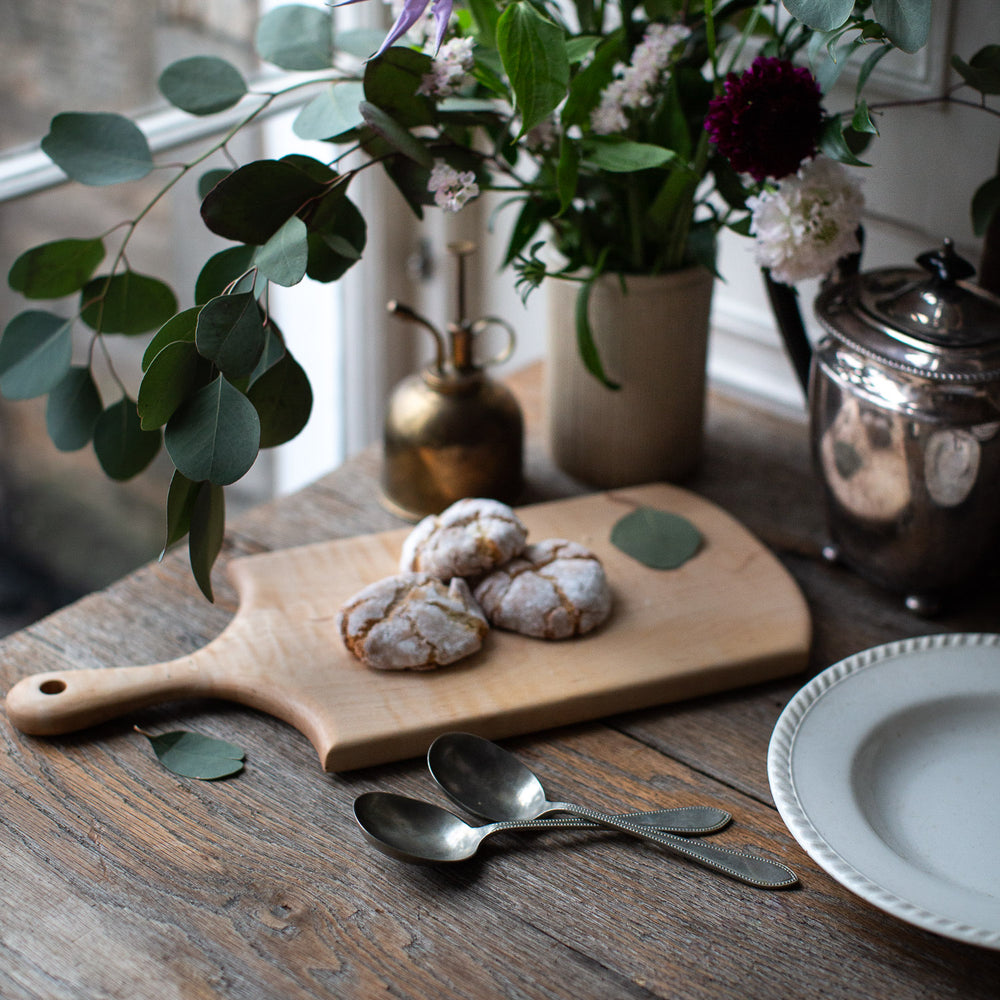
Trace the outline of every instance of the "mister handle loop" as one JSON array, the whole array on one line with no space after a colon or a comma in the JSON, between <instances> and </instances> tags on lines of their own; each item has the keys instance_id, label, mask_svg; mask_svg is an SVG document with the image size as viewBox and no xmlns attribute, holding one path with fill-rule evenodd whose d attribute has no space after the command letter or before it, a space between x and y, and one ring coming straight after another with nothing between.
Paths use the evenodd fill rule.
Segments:
<instances>
[{"instance_id":1,"label":"mister handle loop","mask_svg":"<svg viewBox=\"0 0 1000 1000\"><path fill-rule=\"evenodd\" d=\"M500 327L506 335L506 343L497 353L478 362L483 367L502 363L510 358L514 352L516 341L516 335L513 327L504 319L494 316L485 316L474 321L469 328L471 335L477 340L493 327Z\"/></svg>"}]
</instances>

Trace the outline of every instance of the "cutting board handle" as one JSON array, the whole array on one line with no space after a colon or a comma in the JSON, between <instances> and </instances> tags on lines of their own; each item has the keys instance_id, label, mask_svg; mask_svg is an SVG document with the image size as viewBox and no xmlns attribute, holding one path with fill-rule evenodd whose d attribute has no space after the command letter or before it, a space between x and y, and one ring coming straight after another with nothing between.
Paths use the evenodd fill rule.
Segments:
<instances>
[{"instance_id":1,"label":"cutting board handle","mask_svg":"<svg viewBox=\"0 0 1000 1000\"><path fill-rule=\"evenodd\" d=\"M194 662L193 656L183 659L155 665L60 671L35 674L20 681L11 688L6 697L6 711L11 723L24 734L48 736L64 734L88 727L118 716L170 700L209 692L207 680Z\"/></svg>"}]
</instances>

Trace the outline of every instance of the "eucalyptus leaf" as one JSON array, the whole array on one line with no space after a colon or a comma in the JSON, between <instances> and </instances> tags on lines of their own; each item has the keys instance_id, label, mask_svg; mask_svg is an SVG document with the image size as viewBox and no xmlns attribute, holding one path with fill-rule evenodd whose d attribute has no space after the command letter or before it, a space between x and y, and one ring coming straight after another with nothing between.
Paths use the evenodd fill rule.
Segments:
<instances>
[{"instance_id":1,"label":"eucalyptus leaf","mask_svg":"<svg viewBox=\"0 0 1000 1000\"><path fill-rule=\"evenodd\" d=\"M904 52L915 53L926 44L929 33L932 11L932 0L872 0L872 13L892 42Z\"/></svg>"},{"instance_id":2,"label":"eucalyptus leaf","mask_svg":"<svg viewBox=\"0 0 1000 1000\"><path fill-rule=\"evenodd\" d=\"M247 94L247 85L239 70L224 59L213 56L195 56L172 62L161 74L158 81L159 90L167 100L176 107L198 116L211 115L234 106Z\"/></svg>"},{"instance_id":3,"label":"eucalyptus leaf","mask_svg":"<svg viewBox=\"0 0 1000 1000\"><path fill-rule=\"evenodd\" d=\"M333 23L329 10L298 4L284 4L265 13L258 22L255 39L257 52L265 60L287 70L313 71L330 68L333 60Z\"/></svg>"},{"instance_id":4,"label":"eucalyptus leaf","mask_svg":"<svg viewBox=\"0 0 1000 1000\"><path fill-rule=\"evenodd\" d=\"M176 341L166 345L155 356L146 371L139 388L137 399L137 409L143 430L151 430L163 426L187 397L209 381L211 374L211 364L199 353L195 343L187 341Z\"/></svg>"},{"instance_id":5,"label":"eucalyptus leaf","mask_svg":"<svg viewBox=\"0 0 1000 1000\"><path fill-rule=\"evenodd\" d=\"M363 215L354 203L344 195L343 188L332 190L317 203L316 211L309 221L309 256L307 273L310 278L322 282L338 280L350 267L360 259L367 241L367 226Z\"/></svg>"},{"instance_id":6,"label":"eucalyptus leaf","mask_svg":"<svg viewBox=\"0 0 1000 1000\"><path fill-rule=\"evenodd\" d=\"M655 569L677 569L694 556L702 548L703 538L698 529L686 518L669 512L644 506L640 506L616 522L612 529L610 539L616 547L641 563Z\"/></svg>"},{"instance_id":7,"label":"eucalyptus leaf","mask_svg":"<svg viewBox=\"0 0 1000 1000\"><path fill-rule=\"evenodd\" d=\"M380 47L385 37L385 30L373 28L358 28L344 31L338 31L335 36L335 50L362 60L368 60Z\"/></svg>"},{"instance_id":8,"label":"eucalyptus leaf","mask_svg":"<svg viewBox=\"0 0 1000 1000\"><path fill-rule=\"evenodd\" d=\"M265 325L265 345L254 371L250 375L247 381L250 386L266 372L276 364L285 356L286 352L283 336L273 320L268 319Z\"/></svg>"},{"instance_id":9,"label":"eucalyptus leaf","mask_svg":"<svg viewBox=\"0 0 1000 1000\"><path fill-rule=\"evenodd\" d=\"M312 391L307 375L295 359L287 351L283 357L251 385L247 395L257 411L261 425L260 448L268 448L283 444L297 436L308 422L312 406Z\"/></svg>"},{"instance_id":10,"label":"eucalyptus leaf","mask_svg":"<svg viewBox=\"0 0 1000 1000\"><path fill-rule=\"evenodd\" d=\"M19 256L11 268L8 277L9 287L31 299L44 299L59 298L79 291L92 276L105 255L105 246L100 238L87 239L61 239L32 248Z\"/></svg>"},{"instance_id":11,"label":"eucalyptus leaf","mask_svg":"<svg viewBox=\"0 0 1000 1000\"><path fill-rule=\"evenodd\" d=\"M247 245L240 245L226 248L212 255L202 267L195 284L195 302L202 305L212 299L229 291L247 291L254 279L248 276L246 280L247 288L243 288L243 282L235 286L236 281L251 271L257 247Z\"/></svg>"},{"instance_id":12,"label":"eucalyptus leaf","mask_svg":"<svg viewBox=\"0 0 1000 1000\"><path fill-rule=\"evenodd\" d=\"M85 285L80 294L82 307L81 318L91 328L105 333L135 335L159 328L177 311L176 295L167 284L158 278L128 270L122 273L94 278Z\"/></svg>"},{"instance_id":13,"label":"eucalyptus leaf","mask_svg":"<svg viewBox=\"0 0 1000 1000\"><path fill-rule=\"evenodd\" d=\"M297 284L305 277L308 260L308 232L305 222L296 216L291 216L279 229L258 251L255 261L260 274L265 278L284 287L290 287Z\"/></svg>"},{"instance_id":14,"label":"eucalyptus leaf","mask_svg":"<svg viewBox=\"0 0 1000 1000\"><path fill-rule=\"evenodd\" d=\"M259 450L260 422L253 404L223 376L219 376L187 399L168 421L164 434L166 448L176 468L185 476L194 481L206 480L220 486L231 484L242 477L252 466Z\"/></svg>"},{"instance_id":15,"label":"eucalyptus leaf","mask_svg":"<svg viewBox=\"0 0 1000 1000\"><path fill-rule=\"evenodd\" d=\"M196 341L199 352L218 367L226 375L236 378L251 374L264 348L266 337L259 307L252 293L217 296L203 306L197 320Z\"/></svg>"},{"instance_id":16,"label":"eucalyptus leaf","mask_svg":"<svg viewBox=\"0 0 1000 1000\"><path fill-rule=\"evenodd\" d=\"M73 366L67 374L49 393L46 406L46 426L51 440L60 451L70 452L85 447L92 439L95 426L104 409L99 392L89 367Z\"/></svg>"},{"instance_id":17,"label":"eucalyptus leaf","mask_svg":"<svg viewBox=\"0 0 1000 1000\"><path fill-rule=\"evenodd\" d=\"M153 360L162 349L169 344L176 342L194 342L198 315L200 311L200 307L193 307L175 315L160 328L150 341L144 353L141 364L141 370L145 372Z\"/></svg>"},{"instance_id":18,"label":"eucalyptus leaf","mask_svg":"<svg viewBox=\"0 0 1000 1000\"><path fill-rule=\"evenodd\" d=\"M93 439L95 452L106 475L115 480L122 481L132 478L147 468L159 452L162 441L160 431L146 431L141 427L135 401L124 395L120 400L105 409L95 423Z\"/></svg>"},{"instance_id":19,"label":"eucalyptus leaf","mask_svg":"<svg viewBox=\"0 0 1000 1000\"><path fill-rule=\"evenodd\" d=\"M214 780L234 775L244 769L245 752L235 744L188 731L174 731L159 735L152 735L137 728L136 731L148 739L160 763L169 770L181 776L205 780Z\"/></svg>"},{"instance_id":20,"label":"eucalyptus leaf","mask_svg":"<svg viewBox=\"0 0 1000 1000\"><path fill-rule=\"evenodd\" d=\"M153 168L152 154L145 136L134 122L120 114L102 113L66 112L53 117L49 132L41 141L42 151L73 180L89 186L103 186L144 178Z\"/></svg>"},{"instance_id":21,"label":"eucalyptus leaf","mask_svg":"<svg viewBox=\"0 0 1000 1000\"><path fill-rule=\"evenodd\" d=\"M258 246L264 244L289 218L305 208L309 202L323 194L326 186L292 163L281 160L258 160L239 168L220 181L203 200L201 213L207 227L213 232L227 239Z\"/></svg>"},{"instance_id":22,"label":"eucalyptus leaf","mask_svg":"<svg viewBox=\"0 0 1000 1000\"><path fill-rule=\"evenodd\" d=\"M202 592L209 601L214 600L211 578L211 572L224 540L225 519L225 495L221 486L203 481L195 495L191 511L189 530L189 558L193 574Z\"/></svg>"},{"instance_id":23,"label":"eucalyptus leaf","mask_svg":"<svg viewBox=\"0 0 1000 1000\"><path fill-rule=\"evenodd\" d=\"M433 165L433 158L427 148L404 127L377 106L365 101L360 106L360 110L367 124L395 150L420 165L428 169Z\"/></svg>"},{"instance_id":24,"label":"eucalyptus leaf","mask_svg":"<svg viewBox=\"0 0 1000 1000\"><path fill-rule=\"evenodd\" d=\"M432 71L433 63L430 57L425 53L399 46L393 46L377 59L370 61L365 68L363 85L365 101L377 107L395 123L405 129L432 124L435 119L434 101L419 91L425 75Z\"/></svg>"},{"instance_id":25,"label":"eucalyptus leaf","mask_svg":"<svg viewBox=\"0 0 1000 1000\"><path fill-rule=\"evenodd\" d=\"M521 135L525 134L548 117L564 99L570 75L570 66L561 29L529 3L513 3L506 8L497 23L497 46L514 94L516 108L522 116Z\"/></svg>"},{"instance_id":26,"label":"eucalyptus leaf","mask_svg":"<svg viewBox=\"0 0 1000 1000\"><path fill-rule=\"evenodd\" d=\"M809 27L819 31L833 31L845 23L854 9L855 0L782 0L783 5L791 14Z\"/></svg>"},{"instance_id":27,"label":"eucalyptus leaf","mask_svg":"<svg viewBox=\"0 0 1000 1000\"><path fill-rule=\"evenodd\" d=\"M207 195L220 181L224 179L232 173L232 169L228 168L214 168L207 171L199 177L197 187L199 199L203 200Z\"/></svg>"},{"instance_id":28,"label":"eucalyptus leaf","mask_svg":"<svg viewBox=\"0 0 1000 1000\"><path fill-rule=\"evenodd\" d=\"M161 558L171 546L188 534L190 527L192 510L199 490L203 484L194 482L175 469L168 488L166 508L166 534Z\"/></svg>"},{"instance_id":29,"label":"eucalyptus leaf","mask_svg":"<svg viewBox=\"0 0 1000 1000\"><path fill-rule=\"evenodd\" d=\"M346 81L325 87L299 111L293 123L293 132L301 138L308 140L326 140L359 128L364 122L358 106L364 98L364 87L360 82Z\"/></svg>"},{"instance_id":30,"label":"eucalyptus leaf","mask_svg":"<svg viewBox=\"0 0 1000 1000\"><path fill-rule=\"evenodd\" d=\"M280 162L296 167L308 176L322 187L324 198L332 188L345 186L348 179L338 174L330 165L315 158L301 153L290 153L281 157Z\"/></svg>"},{"instance_id":31,"label":"eucalyptus leaf","mask_svg":"<svg viewBox=\"0 0 1000 1000\"><path fill-rule=\"evenodd\" d=\"M8 324L0 341L0 394L11 400L31 399L48 393L68 374L72 360L72 325L70 321L51 313L39 310L30 310L16 315Z\"/></svg>"}]
</instances>

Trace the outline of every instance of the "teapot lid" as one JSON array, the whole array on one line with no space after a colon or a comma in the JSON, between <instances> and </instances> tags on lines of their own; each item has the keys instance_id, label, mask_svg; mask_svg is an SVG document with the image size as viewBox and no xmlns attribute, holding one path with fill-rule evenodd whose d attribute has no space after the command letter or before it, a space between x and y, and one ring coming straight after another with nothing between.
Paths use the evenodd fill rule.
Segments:
<instances>
[{"instance_id":1,"label":"teapot lid","mask_svg":"<svg viewBox=\"0 0 1000 1000\"><path fill-rule=\"evenodd\" d=\"M967 281L975 272L971 264L955 253L951 240L945 240L940 249L922 254L916 260L922 269L888 268L855 275L822 291L816 301L816 315L830 333L861 353L894 368L934 380L980 382L1000 377L1000 298Z\"/></svg>"}]
</instances>

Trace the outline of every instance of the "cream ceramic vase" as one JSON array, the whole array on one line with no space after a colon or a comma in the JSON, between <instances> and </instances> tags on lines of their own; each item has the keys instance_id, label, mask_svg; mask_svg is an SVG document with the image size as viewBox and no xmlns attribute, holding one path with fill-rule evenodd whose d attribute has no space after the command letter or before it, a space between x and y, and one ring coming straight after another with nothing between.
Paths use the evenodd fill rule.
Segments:
<instances>
[{"instance_id":1,"label":"cream ceramic vase","mask_svg":"<svg viewBox=\"0 0 1000 1000\"><path fill-rule=\"evenodd\" d=\"M651 481L682 481L694 472L702 455L708 333L714 277L707 269L695 268L654 276L629 276L623 285L619 275L601 275L591 291L588 316L605 373L621 387L615 391L604 386L584 368L577 345L575 315L578 283L553 280L549 288L548 364L546 369L547 427L552 458L564 472L592 486L609 488Z\"/></svg>"}]
</instances>

